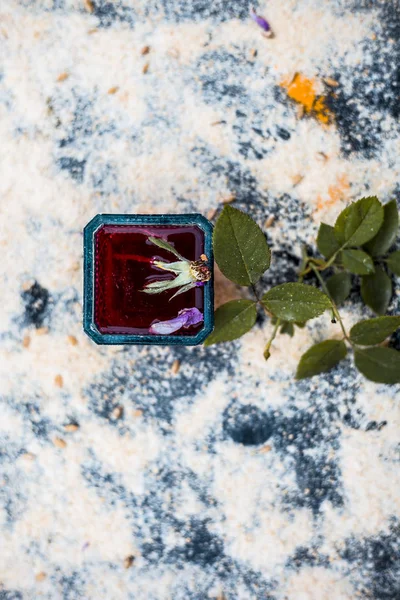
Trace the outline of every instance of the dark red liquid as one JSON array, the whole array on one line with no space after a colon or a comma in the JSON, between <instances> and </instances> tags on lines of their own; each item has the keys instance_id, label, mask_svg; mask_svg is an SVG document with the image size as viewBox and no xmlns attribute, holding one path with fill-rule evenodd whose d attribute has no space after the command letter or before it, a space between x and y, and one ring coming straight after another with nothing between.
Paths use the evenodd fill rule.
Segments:
<instances>
[{"instance_id":1,"label":"dark red liquid","mask_svg":"<svg viewBox=\"0 0 400 600\"><path fill-rule=\"evenodd\" d=\"M151 259L155 257L166 262L173 262L178 260L173 254L150 243L147 238L151 235L162 238L170 243L181 255L189 260L197 260L204 251L204 234L197 226L168 226L103 225L95 234L95 283L94 318L96 326L101 333L114 334L148 334L150 325L157 320L163 321L175 318L181 309L196 307L204 314L204 291L201 286L185 292L170 300L178 288L152 295L141 292L147 282L163 279L174 279L174 274L157 268L150 263ZM203 323L187 328L182 328L174 335L193 335L202 329Z\"/></svg>"}]
</instances>

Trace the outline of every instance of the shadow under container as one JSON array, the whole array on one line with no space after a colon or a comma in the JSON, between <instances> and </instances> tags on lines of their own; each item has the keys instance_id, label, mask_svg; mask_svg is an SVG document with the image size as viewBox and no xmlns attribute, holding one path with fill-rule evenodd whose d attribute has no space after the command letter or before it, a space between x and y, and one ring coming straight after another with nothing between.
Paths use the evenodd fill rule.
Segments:
<instances>
[{"instance_id":1,"label":"shadow under container","mask_svg":"<svg viewBox=\"0 0 400 600\"><path fill-rule=\"evenodd\" d=\"M119 345L129 344L144 345L196 345L202 343L214 328L212 224L200 214L174 215L118 215L98 214L84 228L84 302L83 327L88 336L98 344ZM192 283L192 287L183 289L183 285L154 293L160 282L173 282L179 275L179 269L187 270L187 265L199 262L206 265L208 280ZM170 264L174 272L167 270ZM170 332L179 325L177 330Z\"/></svg>"}]
</instances>

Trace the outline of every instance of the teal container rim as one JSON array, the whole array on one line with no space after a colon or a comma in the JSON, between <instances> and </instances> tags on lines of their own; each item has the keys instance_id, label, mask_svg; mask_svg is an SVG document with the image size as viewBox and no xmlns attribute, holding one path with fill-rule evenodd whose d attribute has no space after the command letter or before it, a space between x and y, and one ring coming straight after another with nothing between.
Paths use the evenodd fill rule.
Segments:
<instances>
[{"instance_id":1,"label":"teal container rim","mask_svg":"<svg viewBox=\"0 0 400 600\"><path fill-rule=\"evenodd\" d=\"M85 226L83 238L84 245L83 318L83 328L86 333L96 344L105 345L183 345L188 346L201 344L214 329L214 295L213 282L214 278L213 267L214 262L213 255L212 238L213 226L203 215L196 213L191 214L161 214L157 215L125 214L98 214ZM211 280L204 287L204 326L195 336L189 336L169 335L165 336L157 335L103 334L97 329L94 320L94 280L95 234L99 228L106 224L127 225L197 225L204 233L204 252L209 257L211 272Z\"/></svg>"}]
</instances>

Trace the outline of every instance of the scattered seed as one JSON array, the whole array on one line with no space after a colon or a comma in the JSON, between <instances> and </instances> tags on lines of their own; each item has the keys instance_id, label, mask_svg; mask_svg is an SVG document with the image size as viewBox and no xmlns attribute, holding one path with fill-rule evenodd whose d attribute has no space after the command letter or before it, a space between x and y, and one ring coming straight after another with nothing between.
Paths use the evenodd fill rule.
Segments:
<instances>
[{"instance_id":1,"label":"scattered seed","mask_svg":"<svg viewBox=\"0 0 400 600\"><path fill-rule=\"evenodd\" d=\"M289 434L288 437L289 440L293 440L294 439L294 435L293 434Z\"/></svg>"},{"instance_id":2,"label":"scattered seed","mask_svg":"<svg viewBox=\"0 0 400 600\"><path fill-rule=\"evenodd\" d=\"M36 330L36 334L40 336L45 335L49 332L49 328L47 327L41 327L37 329Z\"/></svg>"},{"instance_id":3,"label":"scattered seed","mask_svg":"<svg viewBox=\"0 0 400 600\"><path fill-rule=\"evenodd\" d=\"M23 282L21 287L22 291L26 291L30 289L32 287L33 283L32 281L26 281L24 282Z\"/></svg>"},{"instance_id":4,"label":"scattered seed","mask_svg":"<svg viewBox=\"0 0 400 600\"><path fill-rule=\"evenodd\" d=\"M256 57L258 53L257 49L254 49L254 48L250 50L250 54L252 57Z\"/></svg>"},{"instance_id":5,"label":"scattered seed","mask_svg":"<svg viewBox=\"0 0 400 600\"><path fill-rule=\"evenodd\" d=\"M66 441L61 438L57 437L55 438L54 438L53 442L56 447L62 449L66 448L67 444Z\"/></svg>"},{"instance_id":6,"label":"scattered seed","mask_svg":"<svg viewBox=\"0 0 400 600\"><path fill-rule=\"evenodd\" d=\"M223 120L217 120L219 121L215 121L211 123L211 126L215 126L217 125L224 124L227 122Z\"/></svg>"},{"instance_id":7,"label":"scattered seed","mask_svg":"<svg viewBox=\"0 0 400 600\"><path fill-rule=\"evenodd\" d=\"M92 0L83 0L83 3L84 7L88 12L93 13L94 9L94 4Z\"/></svg>"},{"instance_id":8,"label":"scattered seed","mask_svg":"<svg viewBox=\"0 0 400 600\"><path fill-rule=\"evenodd\" d=\"M113 410L111 414L114 419L117 420L121 418L123 414L123 407L121 406L116 406Z\"/></svg>"},{"instance_id":9,"label":"scattered seed","mask_svg":"<svg viewBox=\"0 0 400 600\"><path fill-rule=\"evenodd\" d=\"M35 460L36 456L32 453L28 452L25 453L20 456L25 460L31 461Z\"/></svg>"},{"instance_id":10,"label":"scattered seed","mask_svg":"<svg viewBox=\"0 0 400 600\"><path fill-rule=\"evenodd\" d=\"M329 77L325 77L323 80L328 86L333 87L337 87L339 86L339 82L335 80L334 79Z\"/></svg>"},{"instance_id":11,"label":"scattered seed","mask_svg":"<svg viewBox=\"0 0 400 600\"><path fill-rule=\"evenodd\" d=\"M305 488L304 490L304 494L307 495L310 493L310 489L309 488Z\"/></svg>"},{"instance_id":12,"label":"scattered seed","mask_svg":"<svg viewBox=\"0 0 400 600\"><path fill-rule=\"evenodd\" d=\"M324 162L328 160L328 155L327 155L323 152L317 152L316 156L317 160L321 161L325 161Z\"/></svg>"},{"instance_id":13,"label":"scattered seed","mask_svg":"<svg viewBox=\"0 0 400 600\"><path fill-rule=\"evenodd\" d=\"M141 51L141 55L145 55L149 54L150 50L150 46L146 45L148 46L144 46Z\"/></svg>"},{"instance_id":14,"label":"scattered seed","mask_svg":"<svg viewBox=\"0 0 400 600\"><path fill-rule=\"evenodd\" d=\"M55 376L54 380L54 384L58 387L62 388L63 386L63 379L61 375L59 374Z\"/></svg>"},{"instance_id":15,"label":"scattered seed","mask_svg":"<svg viewBox=\"0 0 400 600\"><path fill-rule=\"evenodd\" d=\"M78 341L76 337L72 335L68 335L67 337L68 341L71 345L76 346L78 343Z\"/></svg>"},{"instance_id":16,"label":"scattered seed","mask_svg":"<svg viewBox=\"0 0 400 600\"><path fill-rule=\"evenodd\" d=\"M300 184L303 179L304 179L304 175L299 174L292 177L293 187L295 187Z\"/></svg>"},{"instance_id":17,"label":"scattered seed","mask_svg":"<svg viewBox=\"0 0 400 600\"><path fill-rule=\"evenodd\" d=\"M297 113L297 117L298 119L302 119L305 113L305 110L303 105L302 104L298 104L296 108Z\"/></svg>"},{"instance_id":18,"label":"scattered seed","mask_svg":"<svg viewBox=\"0 0 400 600\"><path fill-rule=\"evenodd\" d=\"M222 203L225 204L229 204L235 201L236 200L236 196L233 194L231 194L231 195L223 199L222 198Z\"/></svg>"},{"instance_id":19,"label":"scattered seed","mask_svg":"<svg viewBox=\"0 0 400 600\"><path fill-rule=\"evenodd\" d=\"M271 451L272 450L272 446L267 444L267 445L262 446L258 451L258 453L267 453Z\"/></svg>"},{"instance_id":20,"label":"scattered seed","mask_svg":"<svg viewBox=\"0 0 400 600\"><path fill-rule=\"evenodd\" d=\"M30 345L31 339L29 335L25 335L23 339L23 340L22 344L24 348L28 348Z\"/></svg>"},{"instance_id":21,"label":"scattered seed","mask_svg":"<svg viewBox=\"0 0 400 600\"><path fill-rule=\"evenodd\" d=\"M180 368L180 362L177 358L173 363L171 369L172 374L177 374Z\"/></svg>"},{"instance_id":22,"label":"scattered seed","mask_svg":"<svg viewBox=\"0 0 400 600\"><path fill-rule=\"evenodd\" d=\"M94 34L98 32L98 29L97 28L93 28L88 30L88 34L90 35Z\"/></svg>"},{"instance_id":23,"label":"scattered seed","mask_svg":"<svg viewBox=\"0 0 400 600\"><path fill-rule=\"evenodd\" d=\"M47 110L48 115L52 115L54 111L51 98L49 96L46 100Z\"/></svg>"},{"instance_id":24,"label":"scattered seed","mask_svg":"<svg viewBox=\"0 0 400 600\"><path fill-rule=\"evenodd\" d=\"M57 76L57 82L62 82L66 80L69 76L70 75L66 72L64 72Z\"/></svg>"},{"instance_id":25,"label":"scattered seed","mask_svg":"<svg viewBox=\"0 0 400 600\"><path fill-rule=\"evenodd\" d=\"M212 220L215 216L217 212L217 209L215 208L213 208L209 210L207 214L207 219Z\"/></svg>"},{"instance_id":26,"label":"scattered seed","mask_svg":"<svg viewBox=\"0 0 400 600\"><path fill-rule=\"evenodd\" d=\"M264 31L262 32L262 36L268 39L274 38L275 36L271 29L270 31Z\"/></svg>"},{"instance_id":27,"label":"scattered seed","mask_svg":"<svg viewBox=\"0 0 400 600\"><path fill-rule=\"evenodd\" d=\"M127 569L131 567L133 565L135 558L133 555L130 555L124 559L124 565L125 569Z\"/></svg>"},{"instance_id":28,"label":"scattered seed","mask_svg":"<svg viewBox=\"0 0 400 600\"><path fill-rule=\"evenodd\" d=\"M265 228L268 228L272 226L272 225L275 220L275 215L271 214L266 220L264 224Z\"/></svg>"},{"instance_id":29,"label":"scattered seed","mask_svg":"<svg viewBox=\"0 0 400 600\"><path fill-rule=\"evenodd\" d=\"M149 68L149 63L147 63L143 66L142 71L142 73L145 74L148 72Z\"/></svg>"},{"instance_id":30,"label":"scattered seed","mask_svg":"<svg viewBox=\"0 0 400 600\"><path fill-rule=\"evenodd\" d=\"M176 48L172 48L168 50L167 54L173 58L174 58L178 59L180 56L180 51Z\"/></svg>"},{"instance_id":31,"label":"scattered seed","mask_svg":"<svg viewBox=\"0 0 400 600\"><path fill-rule=\"evenodd\" d=\"M42 572L39 572L35 577L36 581L40 582L45 580L47 576L46 573Z\"/></svg>"},{"instance_id":32,"label":"scattered seed","mask_svg":"<svg viewBox=\"0 0 400 600\"><path fill-rule=\"evenodd\" d=\"M115 86L110 88L109 89L107 93L111 95L115 94L119 89L119 86Z\"/></svg>"},{"instance_id":33,"label":"scattered seed","mask_svg":"<svg viewBox=\"0 0 400 600\"><path fill-rule=\"evenodd\" d=\"M137 410L134 410L132 414L133 416L133 417L137 418L143 416L143 411L139 409L135 409Z\"/></svg>"},{"instance_id":34,"label":"scattered seed","mask_svg":"<svg viewBox=\"0 0 400 600\"><path fill-rule=\"evenodd\" d=\"M64 428L66 432L76 432L78 429L79 431L79 425L75 423L70 423L66 425L65 424Z\"/></svg>"}]
</instances>

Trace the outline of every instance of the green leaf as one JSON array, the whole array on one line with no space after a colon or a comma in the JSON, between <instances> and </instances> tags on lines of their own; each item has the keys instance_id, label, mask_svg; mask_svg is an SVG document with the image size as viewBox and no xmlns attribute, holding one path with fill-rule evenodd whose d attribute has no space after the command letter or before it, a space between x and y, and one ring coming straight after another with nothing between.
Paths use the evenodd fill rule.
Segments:
<instances>
[{"instance_id":1,"label":"green leaf","mask_svg":"<svg viewBox=\"0 0 400 600\"><path fill-rule=\"evenodd\" d=\"M375 196L371 196L359 200L351 204L341 212L336 221L334 229L336 238L341 246L361 246L370 240L376 235L382 224L384 215L383 206Z\"/></svg>"},{"instance_id":2,"label":"green leaf","mask_svg":"<svg viewBox=\"0 0 400 600\"><path fill-rule=\"evenodd\" d=\"M340 249L340 245L337 240L335 234L333 227L324 223L321 223L319 229L317 239L317 247L320 253L328 259L336 252Z\"/></svg>"},{"instance_id":3,"label":"green leaf","mask_svg":"<svg viewBox=\"0 0 400 600\"><path fill-rule=\"evenodd\" d=\"M365 249L369 254L375 257L384 255L390 249L396 238L398 232L399 222L399 218L396 199L384 205L384 219L381 227L375 237L366 244Z\"/></svg>"},{"instance_id":4,"label":"green leaf","mask_svg":"<svg viewBox=\"0 0 400 600\"><path fill-rule=\"evenodd\" d=\"M286 321L297 321L302 322L318 316L331 307L330 299L318 289L309 285L298 283L285 283L270 289L262 298L262 303L273 315Z\"/></svg>"},{"instance_id":5,"label":"green leaf","mask_svg":"<svg viewBox=\"0 0 400 600\"><path fill-rule=\"evenodd\" d=\"M400 250L391 253L388 257L386 262L389 269L395 274L399 276L400 276Z\"/></svg>"},{"instance_id":6,"label":"green leaf","mask_svg":"<svg viewBox=\"0 0 400 600\"><path fill-rule=\"evenodd\" d=\"M345 343L341 340L326 340L313 346L303 354L300 360L296 374L296 379L301 379L313 376L320 373L328 371L341 361L347 355L347 349Z\"/></svg>"},{"instance_id":7,"label":"green leaf","mask_svg":"<svg viewBox=\"0 0 400 600\"><path fill-rule=\"evenodd\" d=\"M230 206L225 206L216 223L213 235L215 259L223 274L234 283L245 286L255 283L270 266L271 253L262 230L250 216Z\"/></svg>"},{"instance_id":8,"label":"green leaf","mask_svg":"<svg viewBox=\"0 0 400 600\"><path fill-rule=\"evenodd\" d=\"M361 284L361 295L364 302L369 307L377 314L381 315L385 314L389 305L392 295L392 285L391 280L386 273L381 267L376 267L374 274L362 277Z\"/></svg>"},{"instance_id":9,"label":"green leaf","mask_svg":"<svg viewBox=\"0 0 400 600\"><path fill-rule=\"evenodd\" d=\"M156 294L161 293L167 290L182 286L187 286L190 282L194 286L194 282L189 279L187 273L181 273L172 280L164 280L152 282L146 285L142 292L149 294Z\"/></svg>"},{"instance_id":10,"label":"green leaf","mask_svg":"<svg viewBox=\"0 0 400 600\"><path fill-rule=\"evenodd\" d=\"M218 308L215 313L215 327L213 332L206 339L204 345L207 346L222 342L231 341L240 337L250 330L255 323L257 315L256 303L250 300L243 299L241 300L234 300L226 303Z\"/></svg>"},{"instance_id":11,"label":"green leaf","mask_svg":"<svg viewBox=\"0 0 400 600\"><path fill-rule=\"evenodd\" d=\"M356 349L354 353L355 359L355 364L358 370L368 379L375 382L392 384L400 382L400 352L390 348L382 347L372 347L363 349Z\"/></svg>"},{"instance_id":12,"label":"green leaf","mask_svg":"<svg viewBox=\"0 0 400 600\"><path fill-rule=\"evenodd\" d=\"M171 300L177 296L180 295L193 288L197 285L193 282L186 285L185 285L179 289L178 290L178 291L173 294L170 299Z\"/></svg>"},{"instance_id":13,"label":"green leaf","mask_svg":"<svg viewBox=\"0 0 400 600\"><path fill-rule=\"evenodd\" d=\"M343 265L346 269L352 273L360 275L367 275L373 273L375 269L374 264L370 256L361 250L352 249L342 250L342 259Z\"/></svg>"},{"instance_id":14,"label":"green leaf","mask_svg":"<svg viewBox=\"0 0 400 600\"><path fill-rule=\"evenodd\" d=\"M383 316L361 321L352 327L350 331L350 338L355 344L369 346L381 343L397 329L400 327L400 316Z\"/></svg>"},{"instance_id":15,"label":"green leaf","mask_svg":"<svg viewBox=\"0 0 400 600\"><path fill-rule=\"evenodd\" d=\"M280 333L290 335L288 336L293 337L294 333L294 324L291 322L283 322L282 326L280 328Z\"/></svg>"},{"instance_id":16,"label":"green leaf","mask_svg":"<svg viewBox=\"0 0 400 600\"><path fill-rule=\"evenodd\" d=\"M166 241L160 238L152 237L154 236L149 236L148 239L150 242L159 247L170 252L176 256L179 260L187 261L188 262L173 246Z\"/></svg>"},{"instance_id":17,"label":"green leaf","mask_svg":"<svg viewBox=\"0 0 400 600\"><path fill-rule=\"evenodd\" d=\"M187 273L189 277L191 272L190 269L190 263L186 261L179 261L168 263L162 262L164 261L154 260L153 265L161 269L177 274L182 273Z\"/></svg>"},{"instance_id":18,"label":"green leaf","mask_svg":"<svg viewBox=\"0 0 400 600\"><path fill-rule=\"evenodd\" d=\"M327 287L332 298L337 305L341 304L349 296L351 289L351 277L349 273L345 272L341 272L331 276L326 282Z\"/></svg>"}]
</instances>

